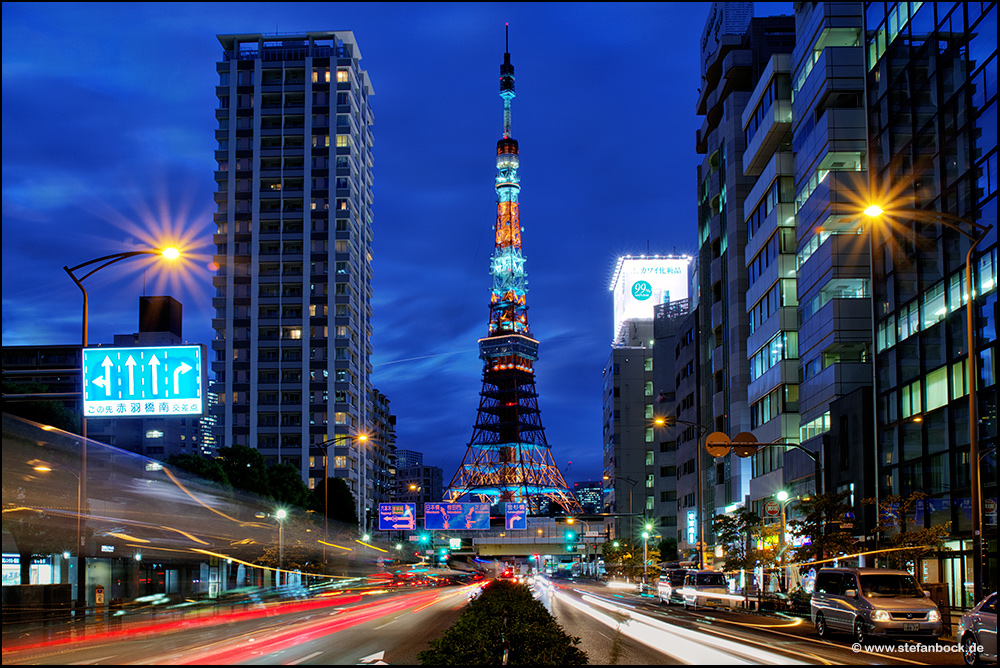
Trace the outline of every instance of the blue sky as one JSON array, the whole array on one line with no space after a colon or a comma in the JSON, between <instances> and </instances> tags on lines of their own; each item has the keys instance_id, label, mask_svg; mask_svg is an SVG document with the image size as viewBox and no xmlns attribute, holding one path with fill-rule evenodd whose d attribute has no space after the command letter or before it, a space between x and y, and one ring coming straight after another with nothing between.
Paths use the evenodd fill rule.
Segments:
<instances>
[{"instance_id":1,"label":"blue sky","mask_svg":"<svg viewBox=\"0 0 1000 668\"><path fill-rule=\"evenodd\" d=\"M486 333L495 199L495 143L502 133L502 102L497 92L506 23L510 25L510 53L517 75L511 135L520 142L521 218L529 284L529 324L541 345L536 374L542 420L555 459L569 483L601 476L601 379L610 353L612 301L607 285L621 254L694 254L695 246L697 97L700 84L699 43L709 3L337 3L2 3L3 102L2 335L4 345L73 343L80 338L81 294L62 268L150 243L166 234L183 240L188 256L183 272L167 277L150 264L131 259L88 278L91 344L137 330L139 296L167 293L183 303L185 340L208 345L213 337L211 272L215 114L219 34L353 30L374 89L375 195L373 383L391 400L400 448L418 450L450 480L466 449L478 405L482 367L475 342ZM757 3L756 15L791 14L791 3Z\"/></svg>"}]
</instances>

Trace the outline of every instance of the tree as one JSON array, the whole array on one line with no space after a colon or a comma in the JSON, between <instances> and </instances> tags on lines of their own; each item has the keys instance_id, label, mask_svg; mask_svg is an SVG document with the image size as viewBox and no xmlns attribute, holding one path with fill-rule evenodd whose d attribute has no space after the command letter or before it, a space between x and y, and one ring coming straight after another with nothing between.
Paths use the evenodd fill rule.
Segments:
<instances>
[{"instance_id":1,"label":"tree","mask_svg":"<svg viewBox=\"0 0 1000 668\"><path fill-rule=\"evenodd\" d=\"M258 494L269 495L266 491L268 484L265 461L263 456L257 449L242 445L219 448L218 452L221 458L221 466L230 483L234 488Z\"/></svg>"},{"instance_id":2,"label":"tree","mask_svg":"<svg viewBox=\"0 0 1000 668\"><path fill-rule=\"evenodd\" d=\"M358 526L357 506L355 498L347 483L343 478L332 477L327 479L327 485L322 480L314 490L315 501L317 510L322 513L328 509L330 519L345 524L351 531L356 531ZM328 491L329 496L324 504L324 495Z\"/></svg>"},{"instance_id":3,"label":"tree","mask_svg":"<svg viewBox=\"0 0 1000 668\"><path fill-rule=\"evenodd\" d=\"M666 562L674 562L679 560L678 543L676 537L663 537L659 542L656 548L660 556L661 561Z\"/></svg>"},{"instance_id":4,"label":"tree","mask_svg":"<svg viewBox=\"0 0 1000 668\"><path fill-rule=\"evenodd\" d=\"M756 545L755 536L760 534L763 527L761 518L752 511L741 507L730 513L717 515L713 519L713 530L719 542L727 546L725 567L727 571L753 570L762 559L766 559L766 555Z\"/></svg>"},{"instance_id":5,"label":"tree","mask_svg":"<svg viewBox=\"0 0 1000 668\"><path fill-rule=\"evenodd\" d=\"M2 411L41 424L52 426L65 431L76 434L80 433L80 417L77 412L69 409L60 401L40 399L15 400L4 399ZM2 392L3 396L24 394L31 395L41 395L49 392L49 386L38 383L18 383L3 381L2 386Z\"/></svg>"},{"instance_id":6,"label":"tree","mask_svg":"<svg viewBox=\"0 0 1000 668\"><path fill-rule=\"evenodd\" d=\"M850 532L842 528L842 522L853 507L848 502L849 490L838 492L829 492L798 499L794 505L799 517L788 522L791 533L809 539L793 551L793 559L802 562L824 559L854 552L855 540Z\"/></svg>"},{"instance_id":7,"label":"tree","mask_svg":"<svg viewBox=\"0 0 1000 668\"><path fill-rule=\"evenodd\" d=\"M298 470L292 465L285 463L278 463L267 468L267 494L280 503L293 505L305 509L314 509L315 497L302 480Z\"/></svg>"},{"instance_id":8,"label":"tree","mask_svg":"<svg viewBox=\"0 0 1000 668\"><path fill-rule=\"evenodd\" d=\"M581 639L567 635L541 602L535 600L527 586L506 581L494 581L483 590L482 594L472 601L453 626L440 637L430 642L430 648L417 655L422 664L441 665L585 665L588 661L586 654L577 647Z\"/></svg>"},{"instance_id":9,"label":"tree","mask_svg":"<svg viewBox=\"0 0 1000 668\"><path fill-rule=\"evenodd\" d=\"M918 490L905 497L898 495L889 495L882 498L877 504L874 498L864 499L863 503L870 505L877 505L878 517L876 531L889 534L881 544L887 549L885 555L890 567L913 571L919 559L942 549L945 540L950 533L950 522L911 529L916 523L917 508L923 510L927 495ZM908 518L913 514L913 522Z\"/></svg>"},{"instance_id":10,"label":"tree","mask_svg":"<svg viewBox=\"0 0 1000 668\"><path fill-rule=\"evenodd\" d=\"M75 514L48 511L48 509L70 508L76 510L78 501L78 487L75 480L59 479L57 472L50 473L54 478L43 482L32 474L25 477L6 470L3 476L2 494L5 504L1 529L12 537L19 555L20 583L26 585L30 583L30 566L33 557L47 556L55 552L76 551L77 519Z\"/></svg>"},{"instance_id":11,"label":"tree","mask_svg":"<svg viewBox=\"0 0 1000 668\"><path fill-rule=\"evenodd\" d=\"M279 567L279 560L285 571L299 571L305 573L320 573L324 571L322 560L322 550L317 542L317 536L321 535L322 527L316 525L306 517L295 517L293 521L291 516L284 520L283 529L279 531L279 527L275 524L272 543L265 544L260 555L255 562L275 569Z\"/></svg>"},{"instance_id":12,"label":"tree","mask_svg":"<svg viewBox=\"0 0 1000 668\"><path fill-rule=\"evenodd\" d=\"M169 467L173 467L187 472L209 481L224 485L231 486L228 477L219 461L205 456L185 453L170 456L165 462Z\"/></svg>"},{"instance_id":13,"label":"tree","mask_svg":"<svg viewBox=\"0 0 1000 668\"><path fill-rule=\"evenodd\" d=\"M643 562L643 545L641 541L618 540L605 542L600 549L605 562L605 568L608 573L622 577L630 581L641 580L644 571ZM647 546L647 559L654 564L659 563L659 550L654 546Z\"/></svg>"}]
</instances>

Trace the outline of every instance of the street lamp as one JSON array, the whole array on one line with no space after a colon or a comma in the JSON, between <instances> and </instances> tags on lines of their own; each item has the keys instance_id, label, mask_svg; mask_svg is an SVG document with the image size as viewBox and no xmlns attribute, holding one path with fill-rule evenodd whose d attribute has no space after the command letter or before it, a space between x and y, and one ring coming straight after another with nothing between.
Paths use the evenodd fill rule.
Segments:
<instances>
[{"instance_id":1,"label":"street lamp","mask_svg":"<svg viewBox=\"0 0 1000 668\"><path fill-rule=\"evenodd\" d=\"M694 428L700 432L696 449L696 466L697 486L696 493L697 515L697 540L698 570L703 569L703 556L705 547L704 538L704 532L702 490L703 485L702 462L702 438L709 433L709 428L695 422L680 420L672 415L654 418L654 424L660 427L682 425Z\"/></svg>"},{"instance_id":2,"label":"street lamp","mask_svg":"<svg viewBox=\"0 0 1000 668\"><path fill-rule=\"evenodd\" d=\"M629 501L629 514L630 518L629 527L629 539L632 540L634 536L634 517L632 501L634 487L639 482L626 477L618 476L612 476L604 475L603 478L606 482L613 479L618 480L622 480L630 484Z\"/></svg>"},{"instance_id":3,"label":"street lamp","mask_svg":"<svg viewBox=\"0 0 1000 668\"><path fill-rule=\"evenodd\" d=\"M279 556L278 583L279 587L281 584L283 568L283 521L287 514L284 509L278 509L274 516L278 520L279 528ZM284 579L287 583L287 578Z\"/></svg>"},{"instance_id":4,"label":"street lamp","mask_svg":"<svg viewBox=\"0 0 1000 668\"><path fill-rule=\"evenodd\" d=\"M973 255L977 247L993 229L993 225L985 225L946 213L917 209L896 210L887 212L874 203L863 211L872 221L885 213L905 215L916 220L925 220L938 223L953 230L966 237L971 243L966 256L965 268L966 290L967 367L969 403L970 473L973 539L973 575L974 601L980 600L983 595L983 562L985 558L982 533L981 498L981 482L979 461L977 387L978 383L975 338L975 312L972 267ZM870 257L874 257L873 224L869 228ZM972 235L959 225L966 225L974 228L978 236Z\"/></svg>"},{"instance_id":5,"label":"street lamp","mask_svg":"<svg viewBox=\"0 0 1000 668\"><path fill-rule=\"evenodd\" d=\"M95 273L122 260L143 255L160 255L171 260L179 257L180 253L175 247L155 248L124 252L103 256L77 265L71 268L67 266L62 267L82 292L83 298L81 348L81 362L83 353L88 344L89 314L89 297L83 281ZM86 497L87 461L87 422L86 415L83 411L83 390L81 386L81 457L80 488L79 495L81 499ZM78 607L83 611L86 607L86 567L82 544L78 544ZM78 278L74 272L91 266L97 265ZM78 540L83 540L82 533L78 531Z\"/></svg>"},{"instance_id":6,"label":"street lamp","mask_svg":"<svg viewBox=\"0 0 1000 668\"><path fill-rule=\"evenodd\" d=\"M786 576L784 564L784 554L786 547L786 506L791 499L786 491L782 490L777 493L776 497L780 504L780 533L779 564L780 570L779 581L782 592L785 592L786 586Z\"/></svg>"},{"instance_id":7,"label":"street lamp","mask_svg":"<svg viewBox=\"0 0 1000 668\"><path fill-rule=\"evenodd\" d=\"M646 523L642 534L643 542L643 593L645 593L647 587L648 565L648 539L651 534L652 524Z\"/></svg>"},{"instance_id":8,"label":"street lamp","mask_svg":"<svg viewBox=\"0 0 1000 668\"><path fill-rule=\"evenodd\" d=\"M324 537L325 541L329 539L328 523L329 519L329 457L328 450L331 445L342 444L352 437L348 434L337 434L333 437L315 445L324 450L324 479L323 483L324 497ZM368 435L361 433L356 436L357 440L362 443L368 440ZM324 541L323 554L324 563L326 563L326 545Z\"/></svg>"}]
</instances>

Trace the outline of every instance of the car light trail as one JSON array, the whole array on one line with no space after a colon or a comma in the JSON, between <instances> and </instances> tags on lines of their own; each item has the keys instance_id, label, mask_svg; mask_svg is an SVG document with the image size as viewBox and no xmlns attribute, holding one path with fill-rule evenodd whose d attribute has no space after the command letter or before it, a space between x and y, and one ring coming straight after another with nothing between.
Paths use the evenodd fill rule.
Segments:
<instances>
[{"instance_id":1,"label":"car light trail","mask_svg":"<svg viewBox=\"0 0 1000 668\"><path fill-rule=\"evenodd\" d=\"M619 605L585 594L581 600L561 592L555 592L558 599L627 636L660 651L670 647L670 655L690 663L706 665L749 664L775 664L796 665L800 660L761 650L730 640L712 637L700 632L670 625ZM608 614L596 608L604 608L615 615Z\"/></svg>"},{"instance_id":2,"label":"car light trail","mask_svg":"<svg viewBox=\"0 0 1000 668\"><path fill-rule=\"evenodd\" d=\"M362 607L346 610L334 620L322 618L291 625L284 630L266 638L251 638L241 643L236 647L205 651L186 655L182 660L175 662L179 665L226 665L289 649L346 629L393 614L422 607L429 598L431 603L437 600L437 595L433 593L408 594L399 600L377 603Z\"/></svg>"}]
</instances>

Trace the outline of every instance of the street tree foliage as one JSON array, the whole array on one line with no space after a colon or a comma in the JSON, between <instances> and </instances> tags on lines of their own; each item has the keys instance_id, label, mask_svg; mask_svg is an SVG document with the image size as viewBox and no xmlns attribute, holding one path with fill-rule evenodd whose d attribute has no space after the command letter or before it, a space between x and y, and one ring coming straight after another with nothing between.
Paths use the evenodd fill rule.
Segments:
<instances>
[{"instance_id":1,"label":"street tree foliage","mask_svg":"<svg viewBox=\"0 0 1000 668\"><path fill-rule=\"evenodd\" d=\"M313 490L315 509L321 513L328 509L328 518L341 523L352 530L356 530L359 524L357 513L357 506L355 498L347 483L343 478L332 477L325 481L320 481ZM324 495L328 493L328 497L324 504Z\"/></svg>"},{"instance_id":2,"label":"street tree foliage","mask_svg":"<svg viewBox=\"0 0 1000 668\"><path fill-rule=\"evenodd\" d=\"M75 434L80 433L80 417L77 411L70 410L60 401L40 399L33 399L19 400L3 399L2 411L37 423L54 427ZM4 396L10 395L33 394L42 395L50 391L49 386L38 383L19 383L3 381L2 386L2 392Z\"/></svg>"},{"instance_id":3,"label":"street tree foliage","mask_svg":"<svg viewBox=\"0 0 1000 668\"><path fill-rule=\"evenodd\" d=\"M174 455L167 459L166 464L188 472L210 481L270 498L281 504L298 507L307 510L317 510L316 497L302 480L298 470L290 464L282 463L266 466L263 455L254 448L241 445L218 448L219 457L214 459L195 454Z\"/></svg>"},{"instance_id":4,"label":"street tree foliage","mask_svg":"<svg viewBox=\"0 0 1000 668\"><path fill-rule=\"evenodd\" d=\"M586 665L588 661L586 654L578 648L580 638L567 635L541 602L535 600L527 586L507 581L494 581L489 584L476 599L472 600L454 625L440 637L431 641L429 649L418 654L418 660L424 665Z\"/></svg>"},{"instance_id":5,"label":"street tree foliage","mask_svg":"<svg viewBox=\"0 0 1000 668\"><path fill-rule=\"evenodd\" d=\"M281 565L285 571L308 573L326 573L322 557L322 551L317 548L317 536L322 535L323 527L319 524L304 517L296 517L294 522L286 520L280 534L277 522L267 520L275 523L271 542L264 544L261 554L253 562L276 569ZM341 555L331 555L337 557Z\"/></svg>"},{"instance_id":6,"label":"street tree foliage","mask_svg":"<svg viewBox=\"0 0 1000 668\"><path fill-rule=\"evenodd\" d=\"M219 460L196 454L185 453L170 456L165 462L167 466L179 469L224 486L230 486L229 480Z\"/></svg>"},{"instance_id":7,"label":"street tree foliage","mask_svg":"<svg viewBox=\"0 0 1000 668\"><path fill-rule=\"evenodd\" d=\"M656 549L662 562L674 562L679 561L678 542L676 537L663 537L659 542Z\"/></svg>"},{"instance_id":8,"label":"street tree foliage","mask_svg":"<svg viewBox=\"0 0 1000 668\"><path fill-rule=\"evenodd\" d=\"M315 496L302 479L298 469L287 463L272 464L267 469L267 494L280 504L296 506L305 509L315 510Z\"/></svg>"},{"instance_id":9,"label":"street tree foliage","mask_svg":"<svg viewBox=\"0 0 1000 668\"><path fill-rule=\"evenodd\" d=\"M257 449L242 445L235 445L231 446L218 448L218 452L223 470L228 478L231 485L235 488L269 496L266 491L268 482L265 461L263 456Z\"/></svg>"},{"instance_id":10,"label":"street tree foliage","mask_svg":"<svg viewBox=\"0 0 1000 668\"><path fill-rule=\"evenodd\" d=\"M818 561L856 552L856 542L851 531L842 527L848 514L854 509L848 502L850 492L845 490L840 492L829 492L798 499L794 504L797 517L788 522L788 527L791 533L802 537L804 544L793 550L792 559L798 562Z\"/></svg>"},{"instance_id":11,"label":"street tree foliage","mask_svg":"<svg viewBox=\"0 0 1000 668\"><path fill-rule=\"evenodd\" d=\"M659 544L651 541L646 547L647 564L644 570L643 560L643 541L618 540L605 542L601 548L607 574L613 577L622 578L628 581L641 581L644 571L648 574L657 574L660 560Z\"/></svg>"},{"instance_id":12,"label":"street tree foliage","mask_svg":"<svg viewBox=\"0 0 1000 668\"><path fill-rule=\"evenodd\" d=\"M726 554L725 571L753 570L761 562L771 561L771 556L767 551L759 549L757 546L764 530L762 519L753 511L741 507L730 513L716 515L713 519L713 530L719 542L726 546Z\"/></svg>"},{"instance_id":13,"label":"street tree foliage","mask_svg":"<svg viewBox=\"0 0 1000 668\"><path fill-rule=\"evenodd\" d=\"M918 509L929 512L924 504L927 496L924 492L916 491L907 496L897 495L889 495L876 502L875 498L863 499L865 505L876 505L878 517L876 529L883 537L879 544L888 551L880 558L885 560L890 568L913 570L918 560L941 550L945 540L950 533L950 521L929 526L921 526L917 524L916 517Z\"/></svg>"},{"instance_id":14,"label":"street tree foliage","mask_svg":"<svg viewBox=\"0 0 1000 668\"><path fill-rule=\"evenodd\" d=\"M2 518L2 530L12 538L19 556L21 584L29 584L32 558L45 556L60 552L77 553L78 507L84 514L89 509L86 500L79 506L79 478L71 473L79 464L78 460L69 462L61 453L53 452L47 462L52 469L43 473L26 466L4 471L2 478L2 496L5 506ZM4 447L17 448L20 436L4 434ZM92 532L83 526L83 539L87 539Z\"/></svg>"}]
</instances>

